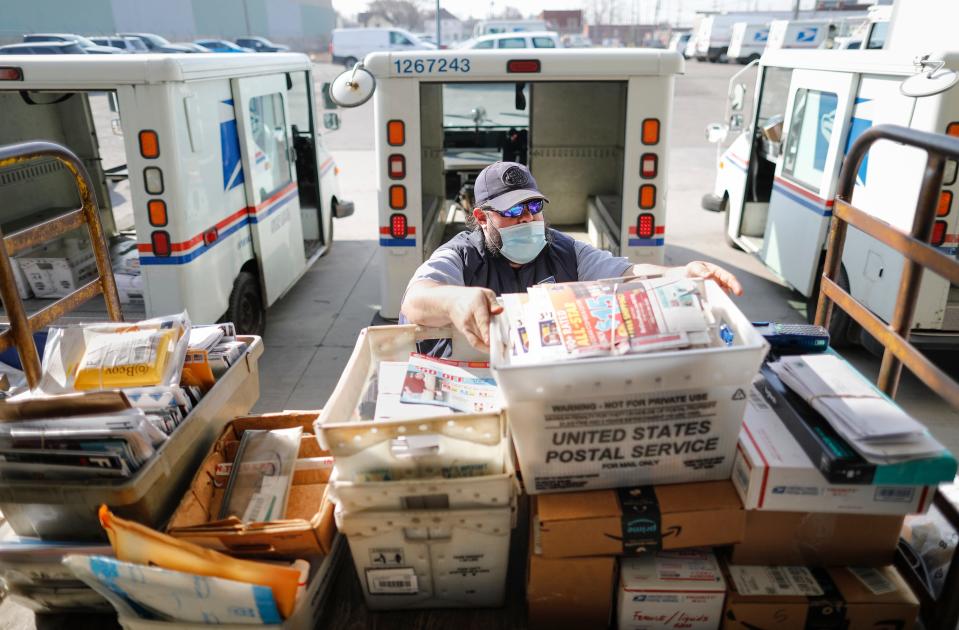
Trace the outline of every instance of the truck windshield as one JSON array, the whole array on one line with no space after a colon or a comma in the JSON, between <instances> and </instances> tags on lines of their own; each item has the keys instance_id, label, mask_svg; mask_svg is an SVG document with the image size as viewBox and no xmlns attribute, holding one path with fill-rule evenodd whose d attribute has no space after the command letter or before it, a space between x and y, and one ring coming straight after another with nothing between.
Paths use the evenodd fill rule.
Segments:
<instances>
[{"instance_id":1,"label":"truck windshield","mask_svg":"<svg viewBox=\"0 0 959 630\"><path fill-rule=\"evenodd\" d=\"M454 130L483 129L487 130L506 129L519 127L528 128L529 122L529 109L517 109L516 85L511 83L478 83L476 84L443 84L443 121L444 130ZM523 101L528 101L529 87L522 87Z\"/></svg>"}]
</instances>

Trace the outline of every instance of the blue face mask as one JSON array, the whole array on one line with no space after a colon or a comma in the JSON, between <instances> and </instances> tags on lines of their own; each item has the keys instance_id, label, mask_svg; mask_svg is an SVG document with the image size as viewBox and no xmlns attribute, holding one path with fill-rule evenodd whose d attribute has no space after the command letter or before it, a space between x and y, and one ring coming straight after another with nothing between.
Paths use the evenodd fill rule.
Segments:
<instances>
[{"instance_id":1,"label":"blue face mask","mask_svg":"<svg viewBox=\"0 0 959 630\"><path fill-rule=\"evenodd\" d=\"M533 221L504 228L499 228L502 244L500 248L501 253L512 262L519 264L525 264L535 259L546 245L545 228L545 221Z\"/></svg>"}]
</instances>

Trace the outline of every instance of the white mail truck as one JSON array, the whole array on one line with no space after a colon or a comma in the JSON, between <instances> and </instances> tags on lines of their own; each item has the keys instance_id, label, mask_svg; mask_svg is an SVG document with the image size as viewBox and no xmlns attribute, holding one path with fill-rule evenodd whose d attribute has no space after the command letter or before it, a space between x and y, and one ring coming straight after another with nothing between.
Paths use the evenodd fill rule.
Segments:
<instances>
[{"instance_id":1,"label":"white mail truck","mask_svg":"<svg viewBox=\"0 0 959 630\"><path fill-rule=\"evenodd\" d=\"M711 125L708 133L714 141L732 140L719 156L714 191L703 198L704 208L725 212L727 242L757 255L766 266L807 299L810 310L814 311L838 178L845 153L860 134L877 124L891 123L929 132L959 135L959 87L955 86L959 55L950 53L918 63L914 55L881 50L804 51L780 50L765 53L760 61L751 109L738 78L733 78L730 125ZM853 204L908 233L911 229L925 157L923 152L883 141L872 148L858 171ZM897 252L860 232L849 230L842 260L841 279L854 297L888 322L895 304L903 260ZM917 344L949 346L959 341L959 288L933 273L923 275L912 340ZM956 163L949 162L930 244L955 256L959 239ZM833 339L840 343L848 337L848 318L833 317Z\"/></svg>"},{"instance_id":2,"label":"white mail truck","mask_svg":"<svg viewBox=\"0 0 959 630\"><path fill-rule=\"evenodd\" d=\"M556 49L462 50L419 53L371 54L355 83L373 91L379 210L378 237L383 257L381 316L397 319L401 300L412 273L438 246L463 227L463 218L472 207L472 183L481 168L498 160L528 163L541 190L551 199L546 216L554 226L637 263L661 263L667 230L666 201L669 127L674 77L683 71L683 58L673 51L644 49ZM349 71L332 83L334 91L354 74Z\"/></svg>"},{"instance_id":3,"label":"white mail truck","mask_svg":"<svg viewBox=\"0 0 959 630\"><path fill-rule=\"evenodd\" d=\"M746 64L759 59L764 51L769 35L769 23L753 23L745 21L734 23L731 31L730 42L727 52L727 62Z\"/></svg>"},{"instance_id":4,"label":"white mail truck","mask_svg":"<svg viewBox=\"0 0 959 630\"><path fill-rule=\"evenodd\" d=\"M92 179L106 235L124 232L135 238L143 289L143 313L127 305L128 317L152 316L186 310L193 321L212 322L226 317L247 333L263 332L266 308L275 303L332 243L334 217L352 213L352 205L338 197L335 165L322 144L311 63L305 55L280 53L269 55L243 54L74 56L70 57L8 56L0 64L0 145L40 139L64 145L82 159ZM0 172L0 226L7 235L79 206L73 181L63 167L52 161L26 163ZM323 117L336 127L336 113Z\"/></svg>"}]
</instances>

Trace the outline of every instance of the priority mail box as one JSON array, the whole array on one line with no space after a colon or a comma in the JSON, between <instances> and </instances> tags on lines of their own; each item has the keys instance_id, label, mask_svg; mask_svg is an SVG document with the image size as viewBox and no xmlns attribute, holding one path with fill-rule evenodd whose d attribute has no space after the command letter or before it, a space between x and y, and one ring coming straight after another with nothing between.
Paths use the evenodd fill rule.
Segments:
<instances>
[{"instance_id":1,"label":"priority mail box","mask_svg":"<svg viewBox=\"0 0 959 630\"><path fill-rule=\"evenodd\" d=\"M704 549L678 551L660 551L622 560L618 601L619 630L658 630L675 628L709 630L717 629L721 623L726 586L722 571L712 551Z\"/></svg>"},{"instance_id":2,"label":"priority mail box","mask_svg":"<svg viewBox=\"0 0 959 630\"><path fill-rule=\"evenodd\" d=\"M932 501L936 488L928 486L885 486L866 484L829 484L775 412L763 399L754 386L750 391L734 464L732 480L746 508L752 510L903 515L924 512Z\"/></svg>"},{"instance_id":3,"label":"priority mail box","mask_svg":"<svg viewBox=\"0 0 959 630\"><path fill-rule=\"evenodd\" d=\"M729 587L724 613L724 628L732 630L751 630L757 628L783 630L802 630L806 628L886 628L900 630L910 630L915 627L918 610L918 601L894 567L813 569L795 566L744 566L732 565L727 567L727 580Z\"/></svg>"},{"instance_id":4,"label":"priority mail box","mask_svg":"<svg viewBox=\"0 0 959 630\"><path fill-rule=\"evenodd\" d=\"M649 551L725 545L742 541L745 528L745 510L730 481L707 482L601 490L559 494L546 494L533 497L534 521L538 545L545 558L615 555L634 555Z\"/></svg>"},{"instance_id":5,"label":"priority mail box","mask_svg":"<svg viewBox=\"0 0 959 630\"><path fill-rule=\"evenodd\" d=\"M801 565L808 566L881 566L891 563L894 558L904 518L899 516L852 514L834 514L799 512L778 512L755 510L746 510L746 528L742 542L733 545L732 562L737 564Z\"/></svg>"}]
</instances>

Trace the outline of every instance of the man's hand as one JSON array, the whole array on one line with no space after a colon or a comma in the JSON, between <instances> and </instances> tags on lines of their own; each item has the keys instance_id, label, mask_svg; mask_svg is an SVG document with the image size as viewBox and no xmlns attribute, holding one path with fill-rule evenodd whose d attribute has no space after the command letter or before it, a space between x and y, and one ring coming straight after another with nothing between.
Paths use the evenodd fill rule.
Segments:
<instances>
[{"instance_id":1,"label":"man's hand","mask_svg":"<svg viewBox=\"0 0 959 630\"><path fill-rule=\"evenodd\" d=\"M497 304L495 294L492 290L476 287L461 287L448 303L448 312L450 321L457 329L461 331L472 346L481 351L489 351L489 333L491 316L501 313L503 308Z\"/></svg>"},{"instance_id":2,"label":"man's hand","mask_svg":"<svg viewBox=\"0 0 959 630\"><path fill-rule=\"evenodd\" d=\"M443 285L431 280L421 280L408 287L402 306L402 312L411 323L433 327L439 327L451 324L461 331L472 346L482 351L489 351L489 332L491 316L498 314L504 309L497 304L494 292L486 288Z\"/></svg>"},{"instance_id":3,"label":"man's hand","mask_svg":"<svg viewBox=\"0 0 959 630\"><path fill-rule=\"evenodd\" d=\"M742 286L733 274L714 264L702 261L692 261L685 266L686 276L692 278L712 279L722 288L729 293L739 296L743 294Z\"/></svg>"}]
</instances>

